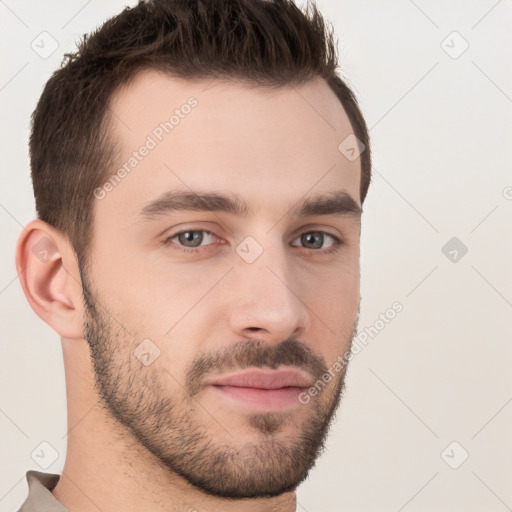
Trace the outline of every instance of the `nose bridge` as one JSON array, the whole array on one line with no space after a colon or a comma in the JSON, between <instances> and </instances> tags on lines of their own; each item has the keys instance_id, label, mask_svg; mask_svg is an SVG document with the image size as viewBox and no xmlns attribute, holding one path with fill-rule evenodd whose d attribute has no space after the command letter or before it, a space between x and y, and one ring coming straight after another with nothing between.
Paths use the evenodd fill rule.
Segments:
<instances>
[{"instance_id":1,"label":"nose bridge","mask_svg":"<svg viewBox=\"0 0 512 512\"><path fill-rule=\"evenodd\" d=\"M265 241L261 244L251 237L244 240L236 249L240 259L236 263L233 278L234 282L234 307L232 313L232 327L239 331L246 329L262 329L274 335L280 340L285 339L299 329L304 329L308 321L308 311L298 292L298 276L294 275L294 271L286 247L270 235L265 237Z\"/></svg>"}]
</instances>

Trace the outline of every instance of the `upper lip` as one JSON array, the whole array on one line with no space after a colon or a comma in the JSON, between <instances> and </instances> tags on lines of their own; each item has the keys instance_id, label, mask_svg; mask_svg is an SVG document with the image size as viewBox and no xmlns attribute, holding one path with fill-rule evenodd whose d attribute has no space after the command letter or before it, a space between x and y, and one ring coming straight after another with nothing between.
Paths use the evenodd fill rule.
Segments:
<instances>
[{"instance_id":1,"label":"upper lip","mask_svg":"<svg viewBox=\"0 0 512 512\"><path fill-rule=\"evenodd\" d=\"M266 370L256 368L241 372L213 379L208 383L209 385L224 386L246 387L264 389L277 389L285 387L298 387L305 388L311 386L311 378L308 378L304 373L294 369Z\"/></svg>"}]
</instances>

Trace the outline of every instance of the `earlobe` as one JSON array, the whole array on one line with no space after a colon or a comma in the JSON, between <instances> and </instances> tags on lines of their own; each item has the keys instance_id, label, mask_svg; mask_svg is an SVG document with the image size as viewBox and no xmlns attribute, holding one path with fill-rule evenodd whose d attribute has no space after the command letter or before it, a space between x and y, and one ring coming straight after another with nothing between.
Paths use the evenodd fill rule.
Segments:
<instances>
[{"instance_id":1,"label":"earlobe","mask_svg":"<svg viewBox=\"0 0 512 512\"><path fill-rule=\"evenodd\" d=\"M20 282L25 295L31 306L38 316L57 332L61 337L71 339L83 339L83 326L82 321L83 305L80 278L73 249L68 240L63 234L43 221L36 219L28 224L21 233L18 239L16 247L16 266Z\"/></svg>"}]
</instances>

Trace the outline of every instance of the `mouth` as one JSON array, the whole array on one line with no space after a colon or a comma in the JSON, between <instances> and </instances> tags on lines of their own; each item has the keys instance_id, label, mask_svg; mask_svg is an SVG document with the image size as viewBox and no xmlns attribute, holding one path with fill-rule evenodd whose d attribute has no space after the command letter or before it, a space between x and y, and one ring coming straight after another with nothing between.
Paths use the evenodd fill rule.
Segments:
<instances>
[{"instance_id":1,"label":"mouth","mask_svg":"<svg viewBox=\"0 0 512 512\"><path fill-rule=\"evenodd\" d=\"M274 411L286 409L300 404L298 397L300 393L312 385L312 378L304 373L294 369L286 368L275 370L252 369L214 379L207 383L209 388L236 406L241 406L247 409L259 411Z\"/></svg>"}]
</instances>

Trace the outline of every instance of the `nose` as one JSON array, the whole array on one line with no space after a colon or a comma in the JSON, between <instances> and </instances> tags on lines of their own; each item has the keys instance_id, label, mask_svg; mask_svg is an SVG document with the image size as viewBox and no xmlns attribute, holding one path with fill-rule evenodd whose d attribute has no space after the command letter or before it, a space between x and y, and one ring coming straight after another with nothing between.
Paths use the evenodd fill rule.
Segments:
<instances>
[{"instance_id":1,"label":"nose","mask_svg":"<svg viewBox=\"0 0 512 512\"><path fill-rule=\"evenodd\" d=\"M264 340L269 343L278 343L292 336L301 337L310 324L310 311L307 305L307 299L301 286L300 277L294 269L286 255L286 247L277 247L272 249L265 248L260 256L252 263L248 263L242 259L237 262L231 276L231 296L230 327L237 336Z\"/></svg>"}]
</instances>

